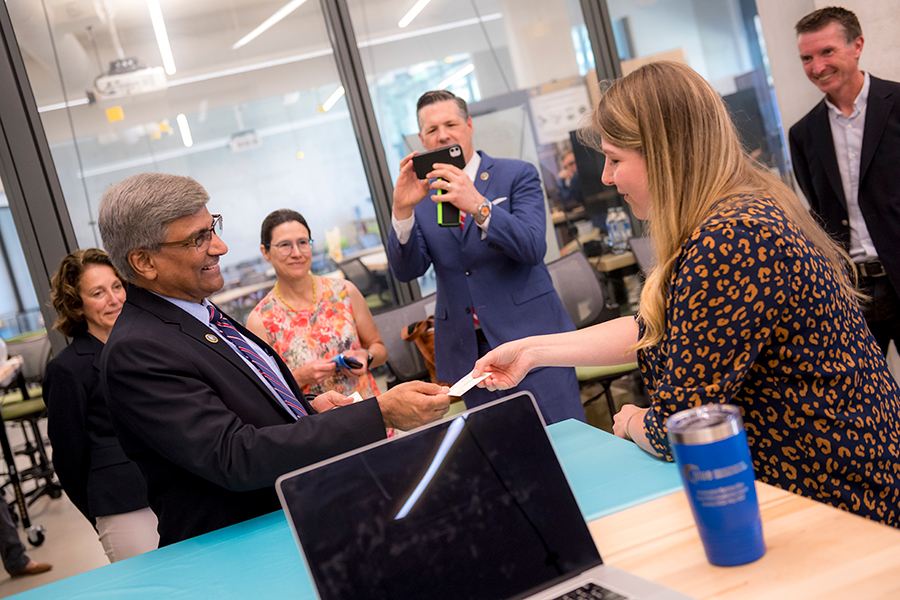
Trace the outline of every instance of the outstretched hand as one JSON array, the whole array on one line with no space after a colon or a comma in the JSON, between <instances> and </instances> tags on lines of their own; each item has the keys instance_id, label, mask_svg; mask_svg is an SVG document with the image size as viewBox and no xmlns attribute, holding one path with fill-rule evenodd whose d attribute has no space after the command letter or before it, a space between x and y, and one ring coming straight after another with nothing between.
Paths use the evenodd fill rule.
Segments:
<instances>
[{"instance_id":1,"label":"outstretched hand","mask_svg":"<svg viewBox=\"0 0 900 600\"><path fill-rule=\"evenodd\" d=\"M527 355L525 345L521 339L501 345L477 361L472 372L473 378L490 371L491 375L477 385L491 391L504 390L514 387L521 381L534 366Z\"/></svg>"},{"instance_id":2,"label":"outstretched hand","mask_svg":"<svg viewBox=\"0 0 900 600\"><path fill-rule=\"evenodd\" d=\"M450 401L449 388L437 384L420 381L410 381L398 385L376 397L386 426L404 430L409 430L439 419L448 412Z\"/></svg>"}]
</instances>

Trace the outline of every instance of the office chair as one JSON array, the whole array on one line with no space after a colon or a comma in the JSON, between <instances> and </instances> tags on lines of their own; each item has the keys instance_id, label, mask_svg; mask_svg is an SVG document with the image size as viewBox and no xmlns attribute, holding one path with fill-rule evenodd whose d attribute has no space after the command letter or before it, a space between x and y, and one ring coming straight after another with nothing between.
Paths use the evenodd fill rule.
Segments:
<instances>
[{"instance_id":1,"label":"office chair","mask_svg":"<svg viewBox=\"0 0 900 600\"><path fill-rule=\"evenodd\" d=\"M385 277L376 275L358 258L353 258L338 265L345 278L353 283L367 301L371 301L370 308L374 308L384 303L391 303L391 297L388 283Z\"/></svg>"},{"instance_id":2,"label":"office chair","mask_svg":"<svg viewBox=\"0 0 900 600\"><path fill-rule=\"evenodd\" d=\"M548 264L547 267L564 307L578 330L602 321L601 315L605 302L603 289L598 280L596 273L582 253L576 251ZM586 407L605 395L611 419L615 414L616 408L614 398L611 391L612 382L638 369L637 362L613 366L581 367L575 368L580 388L595 383L601 384L601 391L582 403Z\"/></svg>"},{"instance_id":3,"label":"office chair","mask_svg":"<svg viewBox=\"0 0 900 600\"><path fill-rule=\"evenodd\" d=\"M644 276L646 277L656 264L656 257L651 238L647 237L633 237L629 239L629 245Z\"/></svg>"},{"instance_id":4,"label":"office chair","mask_svg":"<svg viewBox=\"0 0 900 600\"><path fill-rule=\"evenodd\" d=\"M40 420L46 418L47 413L42 394L41 384L52 350L47 332L43 331L13 338L7 341L10 354L20 356L23 361L19 377L15 383L5 390L0 401L0 413L6 426L19 425L25 444L10 450L12 455L27 456L32 466L17 472L19 482L34 480L36 488L23 495L29 499L26 505L31 506L40 496L47 495L55 499L61 496L62 488L54 479L54 472L39 425ZM3 487L14 483L11 478ZM23 521L27 522L27 514L22 514ZM15 470L7 464L10 474Z\"/></svg>"}]
</instances>

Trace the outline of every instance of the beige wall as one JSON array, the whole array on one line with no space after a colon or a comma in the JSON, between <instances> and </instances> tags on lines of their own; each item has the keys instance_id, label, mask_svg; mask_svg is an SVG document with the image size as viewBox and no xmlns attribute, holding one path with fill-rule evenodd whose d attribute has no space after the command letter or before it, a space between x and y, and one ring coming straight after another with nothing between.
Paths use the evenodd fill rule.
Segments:
<instances>
[{"instance_id":1,"label":"beige wall","mask_svg":"<svg viewBox=\"0 0 900 600\"><path fill-rule=\"evenodd\" d=\"M820 100L822 95L806 77L798 57L794 25L800 18L816 9L836 4L833 0L757 0L757 4L785 132ZM895 0L844 0L840 5L855 12L860 20L866 41L860 63L862 68L881 78L900 80L900 46L897 42L896 32L900 29L900 3Z\"/></svg>"}]
</instances>

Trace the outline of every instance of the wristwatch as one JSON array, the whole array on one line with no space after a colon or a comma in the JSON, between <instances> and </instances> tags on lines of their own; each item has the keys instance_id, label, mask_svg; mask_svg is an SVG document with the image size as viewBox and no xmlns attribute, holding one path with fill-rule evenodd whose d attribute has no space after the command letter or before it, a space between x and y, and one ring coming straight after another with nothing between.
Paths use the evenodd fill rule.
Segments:
<instances>
[{"instance_id":1,"label":"wristwatch","mask_svg":"<svg viewBox=\"0 0 900 600\"><path fill-rule=\"evenodd\" d=\"M366 364L367 370L370 368L372 363L374 359L374 357L371 352L367 349L366 348L367 358L367 362Z\"/></svg>"},{"instance_id":2,"label":"wristwatch","mask_svg":"<svg viewBox=\"0 0 900 600\"><path fill-rule=\"evenodd\" d=\"M476 211L474 214L474 218L477 224L483 224L487 218L491 215L492 205L489 200L485 199L485 201L477 207Z\"/></svg>"}]
</instances>

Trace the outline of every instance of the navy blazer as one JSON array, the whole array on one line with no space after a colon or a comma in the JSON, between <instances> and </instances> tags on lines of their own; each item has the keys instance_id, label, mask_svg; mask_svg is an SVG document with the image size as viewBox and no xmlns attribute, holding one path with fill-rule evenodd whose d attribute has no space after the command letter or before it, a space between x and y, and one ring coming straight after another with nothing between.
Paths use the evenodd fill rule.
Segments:
<instances>
[{"instance_id":1,"label":"navy blazer","mask_svg":"<svg viewBox=\"0 0 900 600\"><path fill-rule=\"evenodd\" d=\"M466 218L464 229L437 225L437 205L429 198L416 205L414 229L407 243L401 246L393 228L390 232L387 252L392 273L401 281L409 281L424 274L430 265L434 266L437 283L435 314L435 359L437 380L452 383L470 372L479 355L471 311L473 307L490 347L523 337L575 330L564 308L543 260L546 253L546 220L545 203L539 176L533 165L519 160L495 159L480 151L481 163L474 184L477 191L494 204L485 240L473 218ZM539 404L568 393L566 417L584 418L574 374L565 374L565 382L548 382L546 391L534 390Z\"/></svg>"},{"instance_id":2,"label":"navy blazer","mask_svg":"<svg viewBox=\"0 0 900 600\"><path fill-rule=\"evenodd\" d=\"M870 75L870 86L867 104L860 167L858 201L865 222L880 259L895 290L900 294L900 178L900 83L882 80ZM795 176L813 211L820 219L824 227L845 249L849 249L850 233L846 201L835 151L827 108L824 99L790 129L789 138Z\"/></svg>"},{"instance_id":3,"label":"navy blazer","mask_svg":"<svg viewBox=\"0 0 900 600\"><path fill-rule=\"evenodd\" d=\"M370 399L316 415L283 362L268 345L231 319L236 328L274 358L292 391L311 415L295 421L242 358L204 324L167 300L131 284L125 304L101 357L102 384L112 418L126 454L139 465L148 482L150 505L159 518L160 545L162 546L280 509L273 484L280 475L385 437L385 426L376 399Z\"/></svg>"},{"instance_id":4,"label":"navy blazer","mask_svg":"<svg viewBox=\"0 0 900 600\"><path fill-rule=\"evenodd\" d=\"M53 465L62 485L73 504L94 524L97 517L126 513L148 507L146 483L137 465L127 458L114 431L107 406L100 389L100 358L104 344L92 335L86 332L74 335L73 342L48 364L43 383L43 394L48 410L47 432L53 448Z\"/></svg>"}]
</instances>

